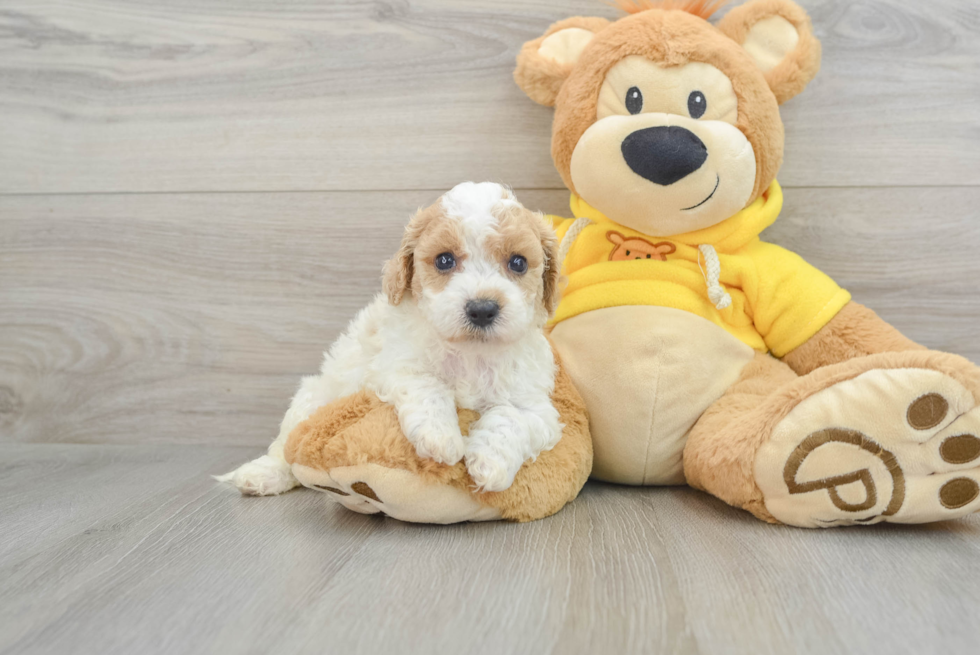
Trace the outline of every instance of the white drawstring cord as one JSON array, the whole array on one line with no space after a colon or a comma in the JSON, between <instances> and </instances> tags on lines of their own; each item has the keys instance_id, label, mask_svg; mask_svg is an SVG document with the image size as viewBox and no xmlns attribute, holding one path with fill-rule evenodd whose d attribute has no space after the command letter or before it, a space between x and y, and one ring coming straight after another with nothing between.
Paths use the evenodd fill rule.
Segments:
<instances>
[{"instance_id":1,"label":"white drawstring cord","mask_svg":"<svg viewBox=\"0 0 980 655\"><path fill-rule=\"evenodd\" d=\"M565 259L570 249L581 232L587 227L594 223L590 218L582 217L575 220L563 237L559 247L558 257L559 266L563 268Z\"/></svg>"},{"instance_id":2,"label":"white drawstring cord","mask_svg":"<svg viewBox=\"0 0 980 655\"><path fill-rule=\"evenodd\" d=\"M720 283L720 262L717 254L713 246L706 244L702 244L698 246L699 253L705 257L705 269L701 268L700 255L698 259L698 264L706 283L708 296L710 300L719 311L731 306L732 298Z\"/></svg>"}]
</instances>

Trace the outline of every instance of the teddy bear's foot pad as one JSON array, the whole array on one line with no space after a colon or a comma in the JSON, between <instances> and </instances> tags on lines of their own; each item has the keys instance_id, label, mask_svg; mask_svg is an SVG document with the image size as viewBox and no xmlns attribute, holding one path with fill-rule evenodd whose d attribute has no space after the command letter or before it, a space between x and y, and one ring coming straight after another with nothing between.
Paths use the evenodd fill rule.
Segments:
<instances>
[{"instance_id":1,"label":"teddy bear's foot pad","mask_svg":"<svg viewBox=\"0 0 980 655\"><path fill-rule=\"evenodd\" d=\"M980 411L968 390L952 378L936 371L920 369L875 369L825 389L803 400L777 425L755 459L756 481L764 496L766 508L777 520L790 525L809 527L887 522L918 523L952 519L980 510Z\"/></svg>"},{"instance_id":2,"label":"teddy bear's foot pad","mask_svg":"<svg viewBox=\"0 0 980 655\"><path fill-rule=\"evenodd\" d=\"M469 493L451 486L427 483L416 474L402 469L389 468L372 463L334 468L327 471L294 463L292 472L304 486L323 492L326 497L352 511L364 514L382 513L397 519L409 522L446 524L467 521L481 521L501 519L499 510L478 504Z\"/></svg>"}]
</instances>

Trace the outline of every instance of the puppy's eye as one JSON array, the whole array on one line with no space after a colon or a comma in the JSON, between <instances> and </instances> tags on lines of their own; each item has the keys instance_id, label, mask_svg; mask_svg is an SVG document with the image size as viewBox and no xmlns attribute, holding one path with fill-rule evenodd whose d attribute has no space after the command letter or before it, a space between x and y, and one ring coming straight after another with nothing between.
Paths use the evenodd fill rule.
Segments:
<instances>
[{"instance_id":1,"label":"puppy's eye","mask_svg":"<svg viewBox=\"0 0 980 655\"><path fill-rule=\"evenodd\" d=\"M688 107L689 113L692 118L697 119L704 115L707 108L706 100L703 94L699 91L694 91L689 95L688 102Z\"/></svg>"},{"instance_id":2,"label":"puppy's eye","mask_svg":"<svg viewBox=\"0 0 980 655\"><path fill-rule=\"evenodd\" d=\"M434 264L437 270L446 272L452 270L456 265L456 260L453 254L448 252L437 255L434 261Z\"/></svg>"},{"instance_id":3,"label":"puppy's eye","mask_svg":"<svg viewBox=\"0 0 980 655\"><path fill-rule=\"evenodd\" d=\"M524 274L527 270L528 265L525 257L518 255L513 255L508 262L508 268L512 271L518 274Z\"/></svg>"},{"instance_id":4,"label":"puppy's eye","mask_svg":"<svg viewBox=\"0 0 980 655\"><path fill-rule=\"evenodd\" d=\"M641 91L635 86L630 88L627 92L625 100L626 107L630 114L637 114L641 112L643 107L643 97Z\"/></svg>"}]
</instances>

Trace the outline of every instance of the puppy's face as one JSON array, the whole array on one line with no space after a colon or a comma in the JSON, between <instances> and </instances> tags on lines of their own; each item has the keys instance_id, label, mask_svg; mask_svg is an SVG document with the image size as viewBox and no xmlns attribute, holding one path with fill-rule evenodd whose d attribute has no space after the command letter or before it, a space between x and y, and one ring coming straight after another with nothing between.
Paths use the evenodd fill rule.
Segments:
<instances>
[{"instance_id":1,"label":"puppy's face","mask_svg":"<svg viewBox=\"0 0 980 655\"><path fill-rule=\"evenodd\" d=\"M418 212L409 223L399 253L385 265L384 288L391 304L398 304L409 291L421 312L443 339L452 342L478 341L508 343L516 340L532 329L541 329L557 303L558 270L556 237L541 215L524 208L506 188L494 183L464 183L454 188L433 205Z\"/></svg>"}]
</instances>

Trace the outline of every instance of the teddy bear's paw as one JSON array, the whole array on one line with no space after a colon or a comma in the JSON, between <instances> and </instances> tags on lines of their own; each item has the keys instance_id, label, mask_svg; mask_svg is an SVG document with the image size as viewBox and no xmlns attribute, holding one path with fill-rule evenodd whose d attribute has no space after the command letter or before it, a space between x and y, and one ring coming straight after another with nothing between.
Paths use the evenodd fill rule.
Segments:
<instances>
[{"instance_id":1,"label":"teddy bear's paw","mask_svg":"<svg viewBox=\"0 0 980 655\"><path fill-rule=\"evenodd\" d=\"M300 484L291 473L289 465L282 460L265 455L243 465L237 469L225 475L214 477L221 482L231 482L243 495L254 496L261 496L278 495L294 488Z\"/></svg>"},{"instance_id":2,"label":"teddy bear's paw","mask_svg":"<svg viewBox=\"0 0 980 655\"><path fill-rule=\"evenodd\" d=\"M931 369L875 369L825 389L800 402L776 427L755 460L756 481L764 496L766 509L779 521L792 525L810 527L888 522L922 523L956 518L980 510L980 412L970 392L953 378Z\"/></svg>"},{"instance_id":3,"label":"teddy bear's paw","mask_svg":"<svg viewBox=\"0 0 980 655\"><path fill-rule=\"evenodd\" d=\"M372 463L351 466L335 467L327 471L298 464L293 464L293 472L304 486L323 492L328 499L352 511L364 514L384 514L403 521L446 524L467 521L481 521L501 519L500 512L493 508L482 505L470 494L463 490L447 485L427 482L418 475L407 470L387 467Z\"/></svg>"}]
</instances>

